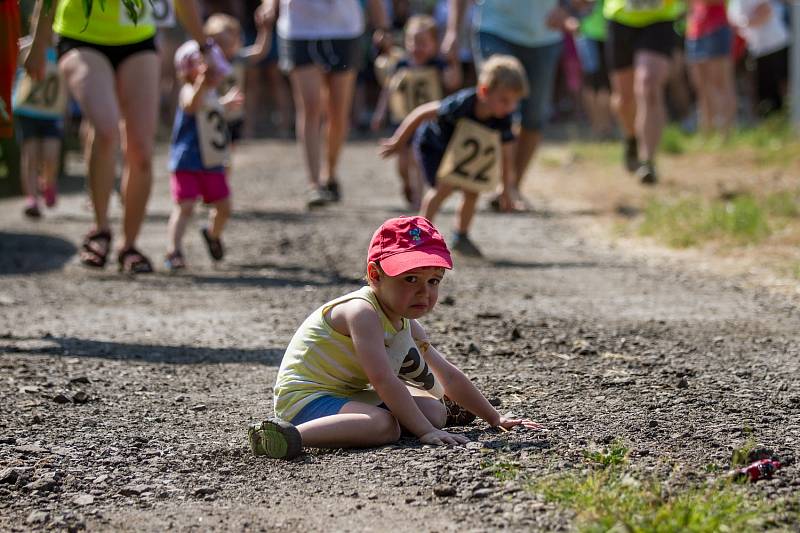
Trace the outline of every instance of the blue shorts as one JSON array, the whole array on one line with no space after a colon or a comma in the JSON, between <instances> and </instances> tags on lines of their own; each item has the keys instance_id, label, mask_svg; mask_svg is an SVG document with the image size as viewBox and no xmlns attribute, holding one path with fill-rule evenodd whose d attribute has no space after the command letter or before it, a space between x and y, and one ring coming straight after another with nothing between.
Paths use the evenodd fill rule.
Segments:
<instances>
[{"instance_id":1,"label":"blue shorts","mask_svg":"<svg viewBox=\"0 0 800 533\"><path fill-rule=\"evenodd\" d=\"M443 152L427 149L423 149L420 145L416 134L412 142L412 153L427 183L430 187L435 188L437 182L436 178L438 170L444 155Z\"/></svg>"},{"instance_id":2,"label":"blue shorts","mask_svg":"<svg viewBox=\"0 0 800 533\"><path fill-rule=\"evenodd\" d=\"M348 398L330 395L326 395L315 399L301 409L299 413L290 420L291 424L297 425L317 419L338 414L342 407L350 401Z\"/></svg>"},{"instance_id":3,"label":"blue shorts","mask_svg":"<svg viewBox=\"0 0 800 533\"><path fill-rule=\"evenodd\" d=\"M733 42L733 32L729 26L724 26L709 34L697 39L687 39L685 49L687 61L690 63L705 61L721 57L730 56Z\"/></svg>"},{"instance_id":4,"label":"blue shorts","mask_svg":"<svg viewBox=\"0 0 800 533\"><path fill-rule=\"evenodd\" d=\"M59 139L63 138L63 119L41 119L19 114L14 114L15 127L22 142L29 139L43 139L50 138Z\"/></svg>"},{"instance_id":5,"label":"blue shorts","mask_svg":"<svg viewBox=\"0 0 800 533\"><path fill-rule=\"evenodd\" d=\"M557 68L563 46L561 42L541 46L531 47L518 45L490 33L478 32L475 37L475 53L479 65L492 55L501 54L514 56L521 62L526 72L529 89L529 95L521 101L520 110L522 127L531 131L540 131L546 122L551 108L553 90Z\"/></svg>"}]
</instances>

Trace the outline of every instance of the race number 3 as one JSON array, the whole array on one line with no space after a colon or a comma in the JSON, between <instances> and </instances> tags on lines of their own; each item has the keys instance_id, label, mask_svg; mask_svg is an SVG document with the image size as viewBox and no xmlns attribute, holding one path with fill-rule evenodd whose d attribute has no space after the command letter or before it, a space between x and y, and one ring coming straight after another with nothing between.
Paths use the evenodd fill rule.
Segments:
<instances>
[{"instance_id":1,"label":"race number 3","mask_svg":"<svg viewBox=\"0 0 800 533\"><path fill-rule=\"evenodd\" d=\"M48 64L45 78L39 82L35 82L26 74L22 79L15 95L14 108L16 109L32 111L44 116L59 118L63 115L66 107L66 93L59 76L56 64Z\"/></svg>"},{"instance_id":2,"label":"race number 3","mask_svg":"<svg viewBox=\"0 0 800 533\"><path fill-rule=\"evenodd\" d=\"M441 99L442 95L441 81L438 70L432 67L404 69L399 70L392 78L389 85L390 97L389 103L392 119L396 122L400 122L414 109L419 106L432 101Z\"/></svg>"},{"instance_id":3,"label":"race number 3","mask_svg":"<svg viewBox=\"0 0 800 533\"><path fill-rule=\"evenodd\" d=\"M197 112L196 116L200 146L201 157L204 167L209 168L225 165L229 158L229 135L226 122L223 113L222 107L218 105L214 106L206 105Z\"/></svg>"},{"instance_id":4,"label":"race number 3","mask_svg":"<svg viewBox=\"0 0 800 533\"><path fill-rule=\"evenodd\" d=\"M458 121L453 135L448 145L437 174L437 179L465 190L476 192L481 192L494 189L500 179L501 169L501 145L499 132L466 118L462 118Z\"/></svg>"}]
</instances>

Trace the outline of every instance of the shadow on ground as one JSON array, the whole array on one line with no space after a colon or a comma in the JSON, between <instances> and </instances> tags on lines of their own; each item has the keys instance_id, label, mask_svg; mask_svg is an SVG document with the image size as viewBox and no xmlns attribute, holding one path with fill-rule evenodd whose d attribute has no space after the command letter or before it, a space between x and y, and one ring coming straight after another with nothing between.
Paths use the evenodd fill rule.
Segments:
<instances>
[{"instance_id":1,"label":"shadow on ground","mask_svg":"<svg viewBox=\"0 0 800 533\"><path fill-rule=\"evenodd\" d=\"M76 246L63 238L48 235L0 232L0 275L28 274L61 269L71 258L76 252Z\"/></svg>"},{"instance_id":2,"label":"shadow on ground","mask_svg":"<svg viewBox=\"0 0 800 533\"><path fill-rule=\"evenodd\" d=\"M182 364L232 363L254 363L277 367L283 355L283 349L275 348L253 349L155 345L98 341L73 337L21 337L7 336L0 338L0 355L4 353L18 353L38 355L53 355L75 357L90 357L119 360L127 359L151 363Z\"/></svg>"}]
</instances>

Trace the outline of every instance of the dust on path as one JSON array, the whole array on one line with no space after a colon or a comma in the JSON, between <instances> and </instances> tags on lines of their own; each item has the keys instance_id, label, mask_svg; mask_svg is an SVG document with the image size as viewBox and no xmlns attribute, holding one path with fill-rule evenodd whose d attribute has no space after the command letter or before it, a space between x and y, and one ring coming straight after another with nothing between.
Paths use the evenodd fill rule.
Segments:
<instances>
[{"instance_id":1,"label":"dust on path","mask_svg":"<svg viewBox=\"0 0 800 533\"><path fill-rule=\"evenodd\" d=\"M373 144L348 146L342 162L343 205L309 213L303 211L304 173L293 143L243 144L237 155L233 186L236 211L224 238L229 255L219 268L209 263L195 223L186 236L189 273L126 279L113 271L89 272L75 264L75 249L91 220L81 195L64 196L57 211L35 224L21 220L21 200L0 201L0 469L15 467L13 483L0 483L0 529L87 527L91 530L342 530L359 531L546 530L568 527L571 517L515 481L500 481L491 468L500 461L514 462L530 478L580 471L583 449L621 437L632 447L631 468L677 485L693 480L700 465L726 466L732 448L744 442L748 427L759 441L791 456L800 452L800 317L791 302L737 283L627 256L600 242L589 242L573 227L582 220L559 210L544 216L477 215L474 237L487 256L486 262L459 261L441 288L440 300L450 296L455 305L441 305L424 321L432 338L501 408L545 423L550 432L498 434L479 422L462 430L481 444L459 449L421 447L412 440L375 450L314 452L288 464L250 456L243 426L271 414L271 388L283 349L299 323L320 303L358 287L370 233L387 217L402 213L392 164L379 161ZM159 173L140 247L161 265L170 205L165 171ZM797 492L798 468L790 466L774 480L753 488L766 498ZM452 223L451 208L436 222L445 231ZM452 497L433 496L437 485L456 492ZM72 401L78 390L89 394L86 404ZM155 168L166 168L163 152Z\"/></svg>"}]
</instances>

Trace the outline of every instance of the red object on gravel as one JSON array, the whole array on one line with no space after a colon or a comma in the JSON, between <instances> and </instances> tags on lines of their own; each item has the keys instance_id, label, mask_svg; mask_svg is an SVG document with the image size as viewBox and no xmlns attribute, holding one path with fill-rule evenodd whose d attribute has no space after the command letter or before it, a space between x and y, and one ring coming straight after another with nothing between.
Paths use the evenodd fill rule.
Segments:
<instances>
[{"instance_id":1,"label":"red object on gravel","mask_svg":"<svg viewBox=\"0 0 800 533\"><path fill-rule=\"evenodd\" d=\"M774 472L781 467L781 463L774 459L764 459L753 462L748 466L733 470L733 478L739 480L746 478L753 482L763 478L768 478L772 476Z\"/></svg>"}]
</instances>

